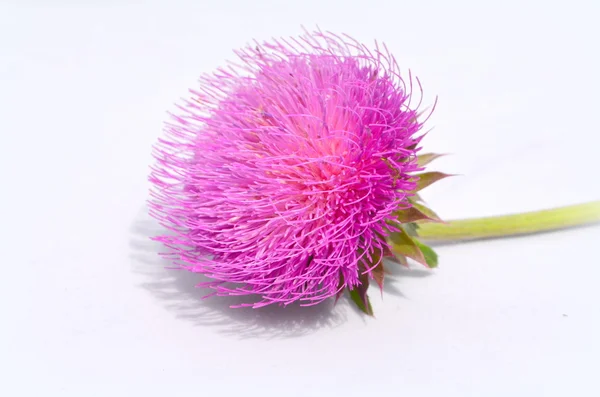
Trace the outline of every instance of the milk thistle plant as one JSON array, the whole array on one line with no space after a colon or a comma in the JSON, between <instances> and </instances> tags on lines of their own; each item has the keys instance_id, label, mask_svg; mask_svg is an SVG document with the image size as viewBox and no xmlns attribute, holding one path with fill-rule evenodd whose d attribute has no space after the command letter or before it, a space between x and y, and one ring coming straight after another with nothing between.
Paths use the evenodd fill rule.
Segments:
<instances>
[{"instance_id":1,"label":"milk thistle plant","mask_svg":"<svg viewBox=\"0 0 600 397\"><path fill-rule=\"evenodd\" d=\"M256 308L272 304L287 305L295 302L312 306L330 298L337 299L346 291L364 313L373 314L367 293L371 281L383 288L387 266L415 261L430 268L438 266L438 257L425 241L476 239L537 232L599 221L600 202L532 213L480 219L444 222L418 197L421 190L450 175L426 171L426 166L440 155L422 152L423 128L435 106L422 111L422 90L418 79L400 74L399 66L383 44L371 49L347 36L318 32L252 45L235 52L240 60L201 78L198 87L190 91L190 97L179 104L154 151L155 161L150 177L152 183L150 212L167 230L155 239L164 243L172 260L178 267L206 275L211 281L202 284L215 290L212 295L258 295L261 300L238 305Z\"/></svg>"}]
</instances>

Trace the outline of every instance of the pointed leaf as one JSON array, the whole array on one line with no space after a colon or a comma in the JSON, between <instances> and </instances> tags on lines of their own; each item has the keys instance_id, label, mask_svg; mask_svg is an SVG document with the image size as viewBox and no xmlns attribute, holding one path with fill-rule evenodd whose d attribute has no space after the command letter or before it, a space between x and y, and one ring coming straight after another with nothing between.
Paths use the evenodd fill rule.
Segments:
<instances>
[{"instance_id":1,"label":"pointed leaf","mask_svg":"<svg viewBox=\"0 0 600 397\"><path fill-rule=\"evenodd\" d=\"M394 255L385 258L389 261L403 266L408 267L408 263L406 257L403 256L399 254L394 254ZM387 267L384 270L385 274L391 274Z\"/></svg>"},{"instance_id":2,"label":"pointed leaf","mask_svg":"<svg viewBox=\"0 0 600 397\"><path fill-rule=\"evenodd\" d=\"M445 156L445 154L428 153L417 156L418 162L419 163L417 163L419 167L423 167L426 165L439 158Z\"/></svg>"},{"instance_id":3,"label":"pointed leaf","mask_svg":"<svg viewBox=\"0 0 600 397\"><path fill-rule=\"evenodd\" d=\"M394 253L413 259L418 262L426 266L428 266L424 256L419 247L411 237L402 228L401 231L392 233L388 237L391 248Z\"/></svg>"},{"instance_id":4,"label":"pointed leaf","mask_svg":"<svg viewBox=\"0 0 600 397\"><path fill-rule=\"evenodd\" d=\"M357 291L359 290L355 289L349 291L351 299L357 306L361 311L368 315L372 316L373 314L372 306L371 306L369 298L365 293L364 298L364 302L362 295Z\"/></svg>"},{"instance_id":5,"label":"pointed leaf","mask_svg":"<svg viewBox=\"0 0 600 397\"><path fill-rule=\"evenodd\" d=\"M436 222L443 222L439 216L432 210L424 205L419 203L413 203L413 208L414 208L420 212L425 215L425 220L430 220Z\"/></svg>"},{"instance_id":6,"label":"pointed leaf","mask_svg":"<svg viewBox=\"0 0 600 397\"><path fill-rule=\"evenodd\" d=\"M360 310L369 315L372 316L373 312L367 292L369 284L368 274L361 274L359 277L360 284L354 287L349 292L351 299L357 306Z\"/></svg>"},{"instance_id":7,"label":"pointed leaf","mask_svg":"<svg viewBox=\"0 0 600 397\"><path fill-rule=\"evenodd\" d=\"M438 256L434 250L430 247L426 245L415 239L414 241L417 246L419 247L425 258L427 264L430 268L434 268L438 266Z\"/></svg>"},{"instance_id":8,"label":"pointed leaf","mask_svg":"<svg viewBox=\"0 0 600 397\"><path fill-rule=\"evenodd\" d=\"M403 224L412 223L419 221L424 221L428 220L433 221L439 221L439 217L432 211L423 205L419 204L413 203L411 208L406 209L398 211L395 214L399 223Z\"/></svg>"},{"instance_id":9,"label":"pointed leaf","mask_svg":"<svg viewBox=\"0 0 600 397\"><path fill-rule=\"evenodd\" d=\"M404 256L399 254L395 256L395 260L401 265L408 268L409 267L407 258Z\"/></svg>"},{"instance_id":10,"label":"pointed leaf","mask_svg":"<svg viewBox=\"0 0 600 397\"><path fill-rule=\"evenodd\" d=\"M417 184L415 191L419 191L423 189L440 180L453 175L435 171L431 172L428 172L414 175L418 177Z\"/></svg>"},{"instance_id":11,"label":"pointed leaf","mask_svg":"<svg viewBox=\"0 0 600 397\"><path fill-rule=\"evenodd\" d=\"M383 291L383 287L385 275L385 268L382 260L375 268L373 268L371 273L373 277L373 278L378 285L381 291Z\"/></svg>"}]
</instances>

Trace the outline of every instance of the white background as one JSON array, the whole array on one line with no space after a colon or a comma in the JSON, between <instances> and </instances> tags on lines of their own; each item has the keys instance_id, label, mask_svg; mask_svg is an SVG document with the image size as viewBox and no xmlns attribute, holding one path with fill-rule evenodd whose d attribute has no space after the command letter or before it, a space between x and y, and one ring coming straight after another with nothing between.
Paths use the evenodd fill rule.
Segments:
<instances>
[{"instance_id":1,"label":"white background","mask_svg":"<svg viewBox=\"0 0 600 397\"><path fill-rule=\"evenodd\" d=\"M308 308L230 310L228 298L201 301L195 275L165 270L148 238L158 226L145 215L151 149L174 102L196 83L196 78L232 58L232 51L253 39L299 34L302 26L347 33L367 43L384 40L403 68L420 77L429 101L438 94L440 103L429 125L434 128L425 141L426 149L454 154L438 162L435 167L462 175L426 190L427 201L445 218L491 215L564 205L600 198L599 159L600 58L598 48L600 3L593 1L324 1L192 1L188 2L3 0L0 4L0 193L2 275L0 283L0 394L4 396L426 396L600 396L597 374L600 351L600 290L599 227L594 227L529 237L437 247L441 262L439 270L400 270L386 285L386 293L371 292L377 319L364 318L346 303Z\"/></svg>"}]
</instances>

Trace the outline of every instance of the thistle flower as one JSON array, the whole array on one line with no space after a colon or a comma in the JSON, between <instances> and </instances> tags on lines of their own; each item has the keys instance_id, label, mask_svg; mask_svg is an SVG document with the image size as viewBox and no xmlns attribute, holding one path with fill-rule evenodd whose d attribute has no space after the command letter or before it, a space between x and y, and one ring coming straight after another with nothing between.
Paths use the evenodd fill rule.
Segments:
<instances>
[{"instance_id":1,"label":"thistle flower","mask_svg":"<svg viewBox=\"0 0 600 397\"><path fill-rule=\"evenodd\" d=\"M153 184L151 214L172 232L155 238L169 247L172 257L180 267L204 274L211 279L206 285L214 289L216 295L260 295L260 302L245 304L252 307L297 302L309 306L340 294L347 288L355 301L365 312L371 312L366 292L370 278L383 285L383 257L395 254L401 263L406 256L434 266L435 253L414 239L414 220L437 220L435 214L417 202L415 191L446 175L438 173L415 175L432 156L417 157L424 120L420 120L421 86L410 74L404 79L394 58L383 45L372 50L350 38L317 31L293 38L253 45L235 52L242 63L229 65L201 78L198 89L190 90L191 98L183 101L165 129L166 135L155 147L156 163L149 178Z\"/></svg>"}]
</instances>

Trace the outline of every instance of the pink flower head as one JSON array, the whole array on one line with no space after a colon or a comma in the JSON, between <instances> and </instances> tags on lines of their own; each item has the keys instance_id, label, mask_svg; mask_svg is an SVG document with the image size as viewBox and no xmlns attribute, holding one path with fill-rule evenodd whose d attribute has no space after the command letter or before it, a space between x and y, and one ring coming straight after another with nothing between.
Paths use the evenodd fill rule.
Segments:
<instances>
[{"instance_id":1,"label":"pink flower head","mask_svg":"<svg viewBox=\"0 0 600 397\"><path fill-rule=\"evenodd\" d=\"M317 32L294 38L276 40L236 51L242 63L230 65L200 79L200 85L178 108L181 112L166 127L166 137L155 146L156 163L149 178L154 185L150 213L172 232L155 238L168 246L178 265L191 271L202 273L212 279L208 284L219 295L259 295L262 299L246 306L258 307L274 303L286 305L298 301L306 305L316 304L343 291L360 285L363 277L369 277L381 260L381 253L389 252L386 237L395 227L397 210L411 207L408 200L415 188L415 178L409 174L419 169L415 158L422 124L417 120L419 103L411 107L412 78L405 84L393 56L376 45L373 51L352 39L328 33Z\"/></svg>"}]
</instances>

